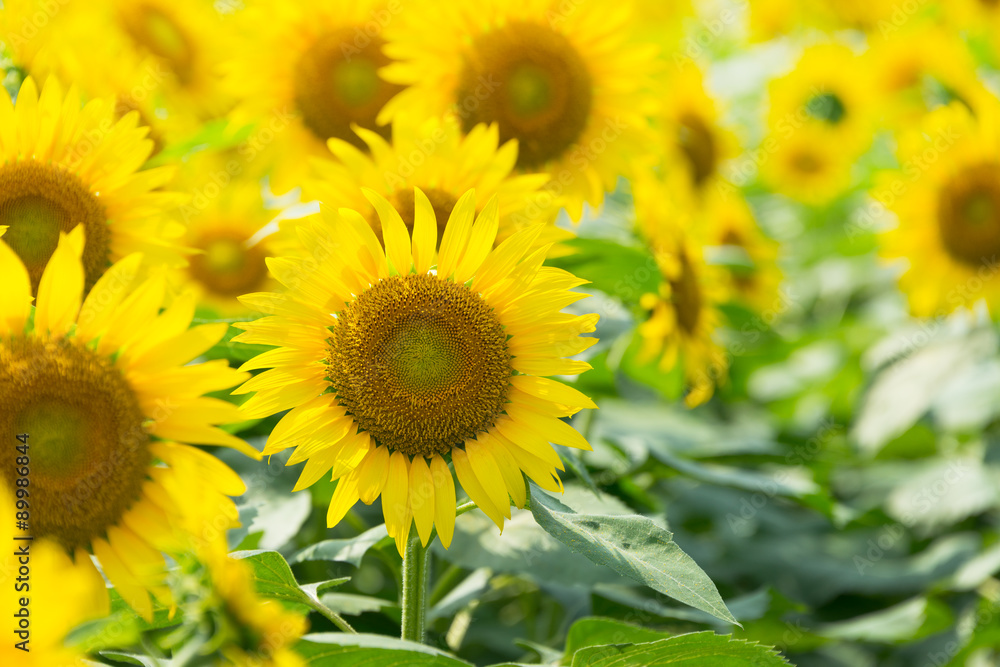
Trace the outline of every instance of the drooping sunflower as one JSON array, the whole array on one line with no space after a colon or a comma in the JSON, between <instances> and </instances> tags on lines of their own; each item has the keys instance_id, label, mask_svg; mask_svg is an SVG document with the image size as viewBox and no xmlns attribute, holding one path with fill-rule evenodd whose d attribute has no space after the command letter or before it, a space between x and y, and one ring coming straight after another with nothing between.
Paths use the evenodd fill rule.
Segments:
<instances>
[{"instance_id":1,"label":"drooping sunflower","mask_svg":"<svg viewBox=\"0 0 1000 667\"><path fill-rule=\"evenodd\" d=\"M696 65L689 63L677 68L664 82L659 96L661 107L659 118L660 142L664 149L665 160L661 168L665 177L678 182L675 186L692 191L696 199L711 189L717 189L724 177L721 172L722 162L739 154L739 146L734 134L721 125L716 103L706 90L702 72Z\"/></svg>"},{"instance_id":2,"label":"drooping sunflower","mask_svg":"<svg viewBox=\"0 0 1000 667\"><path fill-rule=\"evenodd\" d=\"M656 259L662 278L657 292L644 294L639 303L649 314L646 320L638 326L637 331L642 340L639 355L639 361L650 361L657 357L660 370L669 371L680 363L683 369L686 387L685 404L690 407L702 404L712 396L715 386L725 381L728 368L728 360L724 351L715 339L722 317L717 305L726 301L726 277L722 268L705 263L700 245L684 229L693 229L689 213L663 204L670 199L665 193L664 184L654 179L642 179L635 184L636 214Z\"/></svg>"},{"instance_id":3,"label":"drooping sunflower","mask_svg":"<svg viewBox=\"0 0 1000 667\"><path fill-rule=\"evenodd\" d=\"M48 539L17 539L31 537L30 532L15 530L15 493L8 488L5 480L0 480L0 510L7 519L0 528L0 539L5 546L0 558L0 584L6 593L0 597L0 612L15 628L0 646L0 660L3 664L27 667L50 667L54 665L80 667L85 665L82 652L64 642L68 633L83 622L107 615L110 611L109 599L103 580L95 568L75 568L71 559L62 546ZM30 596L28 628L24 635L18 635L18 613L22 613L19 598ZM17 552L23 548L29 553L29 581L17 581L22 563ZM18 446L28 443L26 459L31 459L30 437L26 443L13 443ZM23 651L15 645L25 639L29 640L24 645L29 651ZM18 452L13 452L7 466L14 466ZM23 488L22 500L30 500L29 489Z\"/></svg>"},{"instance_id":4,"label":"drooping sunflower","mask_svg":"<svg viewBox=\"0 0 1000 667\"><path fill-rule=\"evenodd\" d=\"M785 136L803 130L827 136L838 143L840 152L860 153L870 144L873 134L876 107L870 72L848 46L837 43L824 43L811 46L806 49L791 72L772 81L769 87L768 126L771 132Z\"/></svg>"},{"instance_id":5,"label":"drooping sunflower","mask_svg":"<svg viewBox=\"0 0 1000 667\"><path fill-rule=\"evenodd\" d=\"M290 648L308 629L308 621L305 616L286 609L277 601L260 598L255 590L253 572L247 564L228 555L224 540L218 540L206 548L200 549L198 555L207 570L211 593L194 601L200 616L211 613L216 634L214 641L219 643L220 665L236 667L306 667L306 662Z\"/></svg>"},{"instance_id":6,"label":"drooping sunflower","mask_svg":"<svg viewBox=\"0 0 1000 667\"><path fill-rule=\"evenodd\" d=\"M28 77L21 86L15 106L5 92L0 97L0 223L9 227L4 239L27 268L33 294L37 292L42 273L59 240L59 234L79 227L87 231L83 257L85 289L90 289L113 261L140 250L151 264L178 265L184 263L177 241L184 228L163 215L182 200L180 194L156 190L170 180L174 169L165 167L138 171L152 150L152 142L145 138L147 128L137 127L137 113L114 121L114 102L106 99L93 100L81 109L79 96L74 88L65 95L56 80L49 79L39 96L34 80Z\"/></svg>"},{"instance_id":7,"label":"drooping sunflower","mask_svg":"<svg viewBox=\"0 0 1000 667\"><path fill-rule=\"evenodd\" d=\"M475 194L469 191L455 204L437 251L438 226L433 203L416 188L414 226L411 236L400 214L376 192L365 191L381 220L385 249L361 214L348 209L328 210L298 229L311 257L271 259L269 269L288 289L283 293L244 296L244 304L272 316L238 325L247 330L235 340L281 346L246 363L244 369L270 368L239 388L238 393L257 392L241 407L247 416L263 416L290 409L270 434L264 454L295 448L287 464L306 462L295 489L304 489L328 474L339 481L329 507L328 524L336 524L359 499L369 504L381 495L386 526L402 554L412 522L425 545L434 526L446 548L451 543L455 517L455 491L449 459L465 492L501 528L512 503L523 507L526 497L522 471L547 490L562 490L557 471L563 467L550 442L589 450L589 443L562 419L594 404L586 395L547 376L581 374L589 364L568 358L590 347L597 339L580 335L595 330L597 315L574 316L560 311L585 295L569 290L585 282L564 271L542 266L546 248L531 250L542 225L521 230L493 249L499 222L497 199L492 199L474 221Z\"/></svg>"},{"instance_id":8,"label":"drooping sunflower","mask_svg":"<svg viewBox=\"0 0 1000 667\"><path fill-rule=\"evenodd\" d=\"M656 48L633 40L634 28L631 2L584 0L567 5L556 0L489 0L478 4L426 2L388 28L392 35L385 52L399 61L384 68L383 77L408 88L391 100L379 116L381 122L403 114L437 115L454 112L467 132L480 123L498 123L501 141L519 140L517 166L522 172L551 174L549 189L558 196L573 220L581 219L583 202L598 207L622 174L632 173L636 160L648 153L647 115L653 102L648 79L655 65Z\"/></svg>"},{"instance_id":9,"label":"drooping sunflower","mask_svg":"<svg viewBox=\"0 0 1000 667\"><path fill-rule=\"evenodd\" d=\"M0 389L0 429L9 434L27 434L30 460L30 534L58 542L75 558L74 569L94 568L86 552L91 550L122 597L147 620L152 617L151 591L164 605L173 603L165 584L166 566L162 553L183 549L210 527L221 530L236 524L236 508L227 495L239 495L245 489L239 477L213 456L181 442L230 446L258 459L260 453L214 425L241 419L234 404L201 395L230 387L247 377L221 361L184 366L221 338L227 325L211 324L188 329L195 308L192 296L180 296L160 315L166 282L161 275L135 285L142 256L132 253L106 271L84 300L84 226L78 226L68 234L60 233L58 244L42 275L33 312L29 269L6 243L0 241ZM1 473L9 490L16 487L16 467L4 466Z\"/></svg>"},{"instance_id":10,"label":"drooping sunflower","mask_svg":"<svg viewBox=\"0 0 1000 667\"><path fill-rule=\"evenodd\" d=\"M983 86L977 75L975 62L964 40L957 34L938 25L920 21L915 26L892 32L882 39L874 42L867 58L871 64L884 120L890 127L910 127L929 110L956 100L969 105L982 94Z\"/></svg>"},{"instance_id":11,"label":"drooping sunflower","mask_svg":"<svg viewBox=\"0 0 1000 667\"><path fill-rule=\"evenodd\" d=\"M391 62L383 52L383 28L398 21L399 5L382 0L340 0L319 4L284 2L280 0L263 0L251 4L239 14L240 40L234 58L226 64L227 85L240 102L234 116L239 121L255 122L274 133L263 149L272 168L271 187L279 194L298 186L307 178L309 157L328 157L327 139L338 138L364 150L367 146L352 128L352 124L388 137L389 128L378 126L375 118L386 102L402 88L379 78L378 70Z\"/></svg>"},{"instance_id":12,"label":"drooping sunflower","mask_svg":"<svg viewBox=\"0 0 1000 667\"><path fill-rule=\"evenodd\" d=\"M1000 302L1000 124L1000 102L993 100L992 104L981 103L975 116L962 104L954 103L930 113L923 124L901 137L898 155L902 170L883 174L873 193L898 217L898 225L882 235L882 255L889 259L907 259L910 266L900 278L900 285L908 297L912 312L918 316L941 315L984 298L994 313Z\"/></svg>"},{"instance_id":13,"label":"drooping sunflower","mask_svg":"<svg viewBox=\"0 0 1000 667\"><path fill-rule=\"evenodd\" d=\"M852 168L856 155L845 148L827 133L804 125L782 136L777 134L769 135L762 144L765 156L760 166L761 178L774 190L802 203L817 206L828 203L847 189L852 180Z\"/></svg>"},{"instance_id":14,"label":"drooping sunflower","mask_svg":"<svg viewBox=\"0 0 1000 667\"><path fill-rule=\"evenodd\" d=\"M342 139L330 139L329 146L337 160L318 160L314 163L318 179L307 188L307 192L326 204L349 208L362 213L371 224L379 240L383 241L379 218L363 192L363 188L370 188L389 200L400 213L411 234L414 222L414 187L420 188L432 203L439 226L438 237L442 238L445 225L458 199L471 189L477 193L476 210L480 212L495 193L500 199L500 222L497 241L501 242L520 229L539 222L552 223L558 211L553 199L539 189L550 180L547 174L512 174L517 156L517 140L500 145L497 125L478 125L463 137L456 118L418 119L412 116L401 116L393 122L391 144L376 133L358 127L357 132L368 148L367 153ZM548 223L537 241L541 246L570 237L569 233Z\"/></svg>"},{"instance_id":15,"label":"drooping sunflower","mask_svg":"<svg viewBox=\"0 0 1000 667\"><path fill-rule=\"evenodd\" d=\"M273 289L277 286L268 275L265 257L272 257L286 235L272 234L257 238L258 233L275 217L275 212L265 208L261 185L256 179L230 173L225 156L212 154L194 158L181 172L178 185L192 196L179 209L176 216L188 228L182 243L193 252L186 266L177 270L175 278L182 288L192 290L202 306L224 316L234 316L248 311L236 298L242 294Z\"/></svg>"}]
</instances>

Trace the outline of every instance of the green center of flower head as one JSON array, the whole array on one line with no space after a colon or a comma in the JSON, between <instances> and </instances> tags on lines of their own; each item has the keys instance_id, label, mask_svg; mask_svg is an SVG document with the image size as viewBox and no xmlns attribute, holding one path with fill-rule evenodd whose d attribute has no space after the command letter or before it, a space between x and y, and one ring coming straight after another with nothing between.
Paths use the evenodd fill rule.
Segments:
<instances>
[{"instance_id":1,"label":"green center of flower head","mask_svg":"<svg viewBox=\"0 0 1000 667\"><path fill-rule=\"evenodd\" d=\"M479 36L466 54L455 100L463 125L463 130L468 132L479 123L498 123L501 142L516 138L519 142L518 167L534 169L563 156L582 136L588 124L593 101L593 88L590 73L579 52L565 36L544 25L514 21Z\"/></svg>"},{"instance_id":2,"label":"green center of flower head","mask_svg":"<svg viewBox=\"0 0 1000 667\"><path fill-rule=\"evenodd\" d=\"M987 261L995 261L995 256L1000 253L1000 163L980 163L959 171L943 187L939 196L937 213L940 236L947 251L956 259L972 266L977 266Z\"/></svg>"},{"instance_id":3,"label":"green center of flower head","mask_svg":"<svg viewBox=\"0 0 1000 667\"><path fill-rule=\"evenodd\" d=\"M27 269L32 285L33 293L37 293L39 282L50 257L57 247L60 232L68 232L81 223L85 228L85 245L82 259L85 271L85 282L88 290L107 268L110 241L104 208L75 175L59 167L30 160L7 163L0 167L0 224L9 227L3 239L19 257Z\"/></svg>"},{"instance_id":4,"label":"green center of flower head","mask_svg":"<svg viewBox=\"0 0 1000 667\"><path fill-rule=\"evenodd\" d=\"M825 92L816 95L807 102L806 108L810 115L819 120L824 121L832 125L837 124L843 120L847 113L846 107L840 97L833 93L829 92Z\"/></svg>"},{"instance_id":5,"label":"green center of flower head","mask_svg":"<svg viewBox=\"0 0 1000 667\"><path fill-rule=\"evenodd\" d=\"M302 55L296 65L293 77L296 104L304 125L322 142L332 137L344 140L365 151L367 146L350 126L356 124L388 138L389 126L377 126L376 116L388 100L403 88L385 81L378 74L378 70L392 62L381 50L386 41L377 36L358 40L359 31L349 27L320 36Z\"/></svg>"},{"instance_id":6,"label":"green center of flower head","mask_svg":"<svg viewBox=\"0 0 1000 667\"><path fill-rule=\"evenodd\" d=\"M146 4L141 4L133 11L122 15L121 20L126 32L138 46L165 60L178 80L183 84L190 83L194 77L194 55L193 42L182 27L170 16L159 8Z\"/></svg>"},{"instance_id":7,"label":"green center of flower head","mask_svg":"<svg viewBox=\"0 0 1000 667\"><path fill-rule=\"evenodd\" d=\"M142 425L145 419L136 397L119 370L108 360L66 339L48 340L18 337L0 343L0 425L4 433L27 434L28 477L31 508L29 529L35 537L50 537L70 549L86 545L116 523L138 497L151 459L148 436ZM16 488L20 466L4 465L1 473L9 488Z\"/></svg>"},{"instance_id":8,"label":"green center of flower head","mask_svg":"<svg viewBox=\"0 0 1000 667\"><path fill-rule=\"evenodd\" d=\"M327 377L341 404L346 407L360 427L382 444L416 457L446 452L489 427L504 410L512 371L504 328L489 305L465 285L427 275L390 276L369 287L340 313L328 344Z\"/></svg>"}]
</instances>

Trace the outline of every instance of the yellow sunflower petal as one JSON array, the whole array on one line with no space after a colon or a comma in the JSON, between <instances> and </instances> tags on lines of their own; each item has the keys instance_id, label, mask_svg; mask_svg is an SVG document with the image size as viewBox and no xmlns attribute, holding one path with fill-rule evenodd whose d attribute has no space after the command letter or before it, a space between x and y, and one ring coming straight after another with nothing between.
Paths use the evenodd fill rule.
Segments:
<instances>
[{"instance_id":1,"label":"yellow sunflower petal","mask_svg":"<svg viewBox=\"0 0 1000 667\"><path fill-rule=\"evenodd\" d=\"M80 308L84 286L84 269L80 258L83 250L83 225L78 225L68 235L61 233L57 247L44 270L39 286L35 317L35 330L56 337L65 334L75 321Z\"/></svg>"}]
</instances>

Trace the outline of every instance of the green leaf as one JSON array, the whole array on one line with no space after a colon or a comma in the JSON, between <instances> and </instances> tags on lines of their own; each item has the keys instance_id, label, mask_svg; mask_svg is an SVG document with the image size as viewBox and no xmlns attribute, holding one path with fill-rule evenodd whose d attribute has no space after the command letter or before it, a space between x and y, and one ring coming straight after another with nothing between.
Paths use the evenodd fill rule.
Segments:
<instances>
[{"instance_id":1,"label":"green leaf","mask_svg":"<svg viewBox=\"0 0 1000 667\"><path fill-rule=\"evenodd\" d=\"M686 667L781 667L790 664L771 647L762 646L754 642L732 639L728 636L718 635L710 631L705 631L644 643L613 644L583 648L574 654L571 667L643 667L651 665L682 665Z\"/></svg>"},{"instance_id":2,"label":"green leaf","mask_svg":"<svg viewBox=\"0 0 1000 667\"><path fill-rule=\"evenodd\" d=\"M385 667L469 667L470 663L458 659L444 651L420 644L386 636L370 634L315 633L305 636L294 648L312 667Z\"/></svg>"},{"instance_id":3,"label":"green leaf","mask_svg":"<svg viewBox=\"0 0 1000 667\"><path fill-rule=\"evenodd\" d=\"M310 546L296 553L291 560L296 563L307 561L327 560L331 561L346 562L359 567L364 554L376 544L388 536L384 524L370 529L352 538L326 540Z\"/></svg>"},{"instance_id":4,"label":"green leaf","mask_svg":"<svg viewBox=\"0 0 1000 667\"><path fill-rule=\"evenodd\" d=\"M541 527L572 550L585 556L597 564L606 566L655 590L726 621L739 625L725 605L712 581L690 557L673 542L672 534L646 517L638 515L615 516L579 514L532 484L531 489L531 512Z\"/></svg>"},{"instance_id":5,"label":"green leaf","mask_svg":"<svg viewBox=\"0 0 1000 667\"><path fill-rule=\"evenodd\" d=\"M321 596L321 601L329 608L335 612L345 615L359 615L366 612L379 612L388 607L393 607L397 603L384 599L365 595L342 593L328 593Z\"/></svg>"},{"instance_id":6,"label":"green leaf","mask_svg":"<svg viewBox=\"0 0 1000 667\"><path fill-rule=\"evenodd\" d=\"M123 662L129 664L138 665L142 667L170 667L176 663L171 660L160 658L156 659L146 655L129 651L115 650L100 651L100 655L110 658L118 662Z\"/></svg>"},{"instance_id":7,"label":"green leaf","mask_svg":"<svg viewBox=\"0 0 1000 667\"><path fill-rule=\"evenodd\" d=\"M253 569L255 584L258 593L266 597L306 605L313 608L321 604L318 595L322 591L349 581L347 577L299 586L287 562L277 551L237 551L229 555L233 558L246 561Z\"/></svg>"},{"instance_id":8,"label":"green leaf","mask_svg":"<svg viewBox=\"0 0 1000 667\"><path fill-rule=\"evenodd\" d=\"M67 643L79 648L83 652L91 653L99 650L130 645L138 642L142 632L180 625L183 619L181 610L177 609L171 618L170 609L162 605L154 597L152 600L154 613L152 622L148 622L137 614L120 596L116 590L110 588L111 613L106 617L85 623L73 630L67 638Z\"/></svg>"},{"instance_id":9,"label":"green leaf","mask_svg":"<svg viewBox=\"0 0 1000 667\"><path fill-rule=\"evenodd\" d=\"M646 247L628 247L606 239L586 238L576 238L567 241L562 245L576 249L576 253L552 259L550 264L569 271L582 278L589 280L593 288L620 299L627 304L637 304L643 294L657 291L661 274L654 258Z\"/></svg>"},{"instance_id":10,"label":"green leaf","mask_svg":"<svg viewBox=\"0 0 1000 667\"><path fill-rule=\"evenodd\" d=\"M655 631L611 618L592 617L581 619L574 623L570 629L566 640L565 657L560 664L570 664L573 655L579 650L586 647L610 644L631 643L635 644L654 641L670 637L669 633Z\"/></svg>"}]
</instances>

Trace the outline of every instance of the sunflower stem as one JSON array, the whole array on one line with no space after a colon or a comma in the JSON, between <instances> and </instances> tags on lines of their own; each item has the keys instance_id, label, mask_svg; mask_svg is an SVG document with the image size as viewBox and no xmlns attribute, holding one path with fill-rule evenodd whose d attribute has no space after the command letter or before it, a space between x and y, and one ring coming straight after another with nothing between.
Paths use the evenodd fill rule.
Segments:
<instances>
[{"instance_id":1,"label":"sunflower stem","mask_svg":"<svg viewBox=\"0 0 1000 667\"><path fill-rule=\"evenodd\" d=\"M357 634L357 631L339 614L335 612L325 605L314 598L311 602L313 609L318 612L329 620L343 632L351 634Z\"/></svg>"},{"instance_id":2,"label":"sunflower stem","mask_svg":"<svg viewBox=\"0 0 1000 667\"><path fill-rule=\"evenodd\" d=\"M427 584L430 561L426 548L422 545L418 536L414 535L409 539L403 555L401 608L402 612L401 639L422 643L424 639L427 605Z\"/></svg>"}]
</instances>

